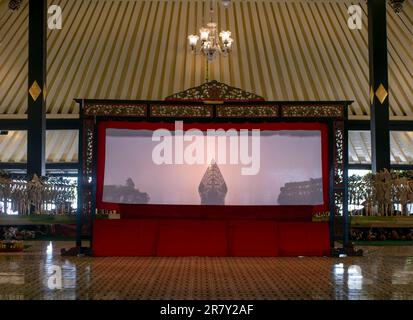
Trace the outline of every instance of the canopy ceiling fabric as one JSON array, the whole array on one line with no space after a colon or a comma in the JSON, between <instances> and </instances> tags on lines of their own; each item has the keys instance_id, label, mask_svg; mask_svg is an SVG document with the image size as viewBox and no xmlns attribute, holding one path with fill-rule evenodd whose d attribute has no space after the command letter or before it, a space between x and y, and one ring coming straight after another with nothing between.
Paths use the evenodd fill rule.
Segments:
<instances>
[{"instance_id":1,"label":"canopy ceiling fabric","mask_svg":"<svg viewBox=\"0 0 413 320\"><path fill-rule=\"evenodd\" d=\"M58 4L63 8L63 30L48 31L48 56L47 109L49 113L66 115L79 113L73 98L130 99L160 100L171 94L203 83L205 79L205 59L201 56L194 56L187 47L187 34L196 33L208 11L208 1L196 0L105 0L54 0L49 3ZM244 0L234 1L228 10L219 5L215 16L220 28L232 30L235 41L234 49L229 58L221 58L211 64L209 78L255 93L269 100L354 100L349 116L363 117L369 114L367 14L365 1L360 1L364 14L362 30L350 30L347 25L348 7L357 1L328 1ZM0 62L0 114L24 114L27 108L28 6L26 0L19 11L11 12L2 0L0 7ZM392 116L413 116L413 1L405 1L404 12L397 15L388 7L388 32L390 107Z\"/></svg>"},{"instance_id":2,"label":"canopy ceiling fabric","mask_svg":"<svg viewBox=\"0 0 413 320\"><path fill-rule=\"evenodd\" d=\"M398 165L413 165L413 132L392 131L390 136L391 156L391 163ZM349 131L349 164L371 164L371 146L370 131Z\"/></svg>"},{"instance_id":3,"label":"canopy ceiling fabric","mask_svg":"<svg viewBox=\"0 0 413 320\"><path fill-rule=\"evenodd\" d=\"M49 130L46 135L46 147L45 151L47 163L73 163L78 161L78 131L74 130ZM9 131L7 135L0 135L0 163L25 163L27 160L27 135L26 131Z\"/></svg>"},{"instance_id":4,"label":"canopy ceiling fabric","mask_svg":"<svg viewBox=\"0 0 413 320\"><path fill-rule=\"evenodd\" d=\"M63 10L63 30L48 31L48 57L47 110L52 117L77 117L78 109L73 98L128 99L160 100L171 94L199 85L205 81L205 61L203 57L193 55L187 47L187 35L198 31L208 10L208 1L196 0L76 0L53 0L49 4L59 4ZM219 6L215 17L220 29L231 29L235 40L234 49L228 58L220 58L211 64L209 78L255 93L269 100L355 100L348 114L353 119L367 119L369 112L367 11L365 1L329 0L243 0L234 2L228 11ZM21 10L14 12L7 9L7 0L0 0L0 118L18 118L26 116L27 102L28 6L24 0ZM390 112L393 119L413 120L413 1L406 0L402 14L397 15L388 7L388 33ZM59 133L48 133L48 145L52 145L56 150L46 149L48 162L73 162L77 157L77 149L74 145L75 134L68 129ZM15 131L6 136L0 136L1 162L24 162L26 158L26 135ZM413 133L392 132L392 162L399 164L413 164ZM349 163L370 163L370 141L368 132L349 132ZM352 31L347 26L347 6L359 2L363 9L363 29ZM70 145L70 152L63 149Z\"/></svg>"}]
</instances>

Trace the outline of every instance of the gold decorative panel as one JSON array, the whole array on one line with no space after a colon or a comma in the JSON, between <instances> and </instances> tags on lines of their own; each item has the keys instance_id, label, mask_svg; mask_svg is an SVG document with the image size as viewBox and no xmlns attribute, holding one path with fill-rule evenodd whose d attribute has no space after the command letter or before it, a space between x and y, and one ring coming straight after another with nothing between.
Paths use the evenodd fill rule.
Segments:
<instances>
[{"instance_id":1,"label":"gold decorative panel","mask_svg":"<svg viewBox=\"0 0 413 320\"><path fill-rule=\"evenodd\" d=\"M216 106L217 113L217 117L222 118L264 118L279 117L279 107L276 105L262 105L256 104L258 105L242 105L238 106L234 105L228 106Z\"/></svg>"},{"instance_id":2,"label":"gold decorative panel","mask_svg":"<svg viewBox=\"0 0 413 320\"><path fill-rule=\"evenodd\" d=\"M42 90L37 81L34 81L32 85L29 90L29 92L33 100L36 101L40 95L42 91Z\"/></svg>"},{"instance_id":3,"label":"gold decorative panel","mask_svg":"<svg viewBox=\"0 0 413 320\"><path fill-rule=\"evenodd\" d=\"M93 103L84 105L84 115L89 116L116 116L145 117L147 113L146 110L148 105L144 104L121 104L117 103L113 104L91 104Z\"/></svg>"},{"instance_id":4,"label":"gold decorative panel","mask_svg":"<svg viewBox=\"0 0 413 320\"><path fill-rule=\"evenodd\" d=\"M341 104L316 103L304 104L300 102L285 104L276 102L266 103L251 101L247 103L242 102L238 103L214 103L196 102L190 103L183 101L177 101L173 103L154 101L135 101L123 102L96 100L85 100L83 107L83 116L88 117L94 117L98 116L107 117L136 117L171 118L236 118L246 120L256 118L266 119L277 118L321 118L344 119L346 104L351 102L344 102Z\"/></svg>"},{"instance_id":5,"label":"gold decorative panel","mask_svg":"<svg viewBox=\"0 0 413 320\"><path fill-rule=\"evenodd\" d=\"M312 105L281 105L282 111L282 117L295 117L326 118L344 118L344 109L345 109L343 105Z\"/></svg>"},{"instance_id":6,"label":"gold decorative panel","mask_svg":"<svg viewBox=\"0 0 413 320\"><path fill-rule=\"evenodd\" d=\"M213 118L213 105L186 105L182 104L172 105L165 104L165 105L159 104L161 105L152 104L150 107L150 115L153 117L165 117L188 118Z\"/></svg>"},{"instance_id":7,"label":"gold decorative panel","mask_svg":"<svg viewBox=\"0 0 413 320\"><path fill-rule=\"evenodd\" d=\"M388 95L388 93L384 86L381 83L380 85L377 89L375 93L376 96L379 100L382 105Z\"/></svg>"}]
</instances>

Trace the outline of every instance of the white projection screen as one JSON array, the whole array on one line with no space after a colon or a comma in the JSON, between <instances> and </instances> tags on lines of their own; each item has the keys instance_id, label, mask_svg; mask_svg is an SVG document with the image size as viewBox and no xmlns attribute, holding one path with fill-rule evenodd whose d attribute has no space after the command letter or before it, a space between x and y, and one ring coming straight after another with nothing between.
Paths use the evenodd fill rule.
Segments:
<instances>
[{"instance_id":1,"label":"white projection screen","mask_svg":"<svg viewBox=\"0 0 413 320\"><path fill-rule=\"evenodd\" d=\"M259 136L252 134L250 130L242 136L238 130L211 133L198 130L189 135L187 130L184 135L170 131L170 136L161 134L154 140L153 134L160 131L129 129L106 128L104 172L102 202L109 203L171 205L246 205L262 206L281 205L323 205L322 130L260 130Z\"/></svg>"}]
</instances>

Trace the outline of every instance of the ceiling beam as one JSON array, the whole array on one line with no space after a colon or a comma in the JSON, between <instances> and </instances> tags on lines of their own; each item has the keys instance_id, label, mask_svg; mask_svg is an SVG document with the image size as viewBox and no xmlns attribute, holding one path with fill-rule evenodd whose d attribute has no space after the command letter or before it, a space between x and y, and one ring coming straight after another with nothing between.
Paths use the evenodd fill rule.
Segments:
<instances>
[{"instance_id":1,"label":"ceiling beam","mask_svg":"<svg viewBox=\"0 0 413 320\"><path fill-rule=\"evenodd\" d=\"M370 121L366 120L348 120L347 126L348 130L355 131L369 131L370 129ZM413 121L390 121L389 123L389 127L390 131L413 131Z\"/></svg>"},{"instance_id":2,"label":"ceiling beam","mask_svg":"<svg viewBox=\"0 0 413 320\"><path fill-rule=\"evenodd\" d=\"M46 130L79 130L80 121L79 119L71 118L69 119L46 119ZM11 131L14 130L27 130L28 126L27 119L0 119L0 130L7 130Z\"/></svg>"},{"instance_id":3,"label":"ceiling beam","mask_svg":"<svg viewBox=\"0 0 413 320\"><path fill-rule=\"evenodd\" d=\"M76 163L47 163L46 166L46 170L78 170L80 164ZM0 170L26 170L27 168L27 164L25 163L10 163L0 162Z\"/></svg>"},{"instance_id":4,"label":"ceiling beam","mask_svg":"<svg viewBox=\"0 0 413 320\"><path fill-rule=\"evenodd\" d=\"M369 90L370 100L370 108L371 120L370 118L371 146L372 154L371 159L373 172L377 172L386 169L390 169L390 152L389 103L388 68L387 31L386 6L386 0L367 0L368 12L368 38L369 60L369 78L370 86Z\"/></svg>"},{"instance_id":5,"label":"ceiling beam","mask_svg":"<svg viewBox=\"0 0 413 320\"><path fill-rule=\"evenodd\" d=\"M353 170L371 170L371 164L369 163L349 163L348 168L348 169ZM392 164L391 167L392 170L413 170L413 165L402 165Z\"/></svg>"},{"instance_id":6,"label":"ceiling beam","mask_svg":"<svg viewBox=\"0 0 413 320\"><path fill-rule=\"evenodd\" d=\"M29 0L29 40L28 71L28 91L27 95L28 99L27 112L28 116L27 129L27 171L28 175L45 176L45 169L46 115L46 96L45 92L46 88L47 43L47 0Z\"/></svg>"}]
</instances>

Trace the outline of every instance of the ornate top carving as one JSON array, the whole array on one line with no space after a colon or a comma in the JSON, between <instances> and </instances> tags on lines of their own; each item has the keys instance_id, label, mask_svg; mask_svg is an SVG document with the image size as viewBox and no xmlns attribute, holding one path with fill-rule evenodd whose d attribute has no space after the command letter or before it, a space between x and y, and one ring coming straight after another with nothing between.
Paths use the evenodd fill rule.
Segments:
<instances>
[{"instance_id":1,"label":"ornate top carving","mask_svg":"<svg viewBox=\"0 0 413 320\"><path fill-rule=\"evenodd\" d=\"M165 98L165 100L181 100L204 101L209 101L207 100L216 101L264 101L264 98L253 93L248 92L238 88L232 87L226 84L214 80L195 87L194 87L172 95Z\"/></svg>"}]
</instances>

